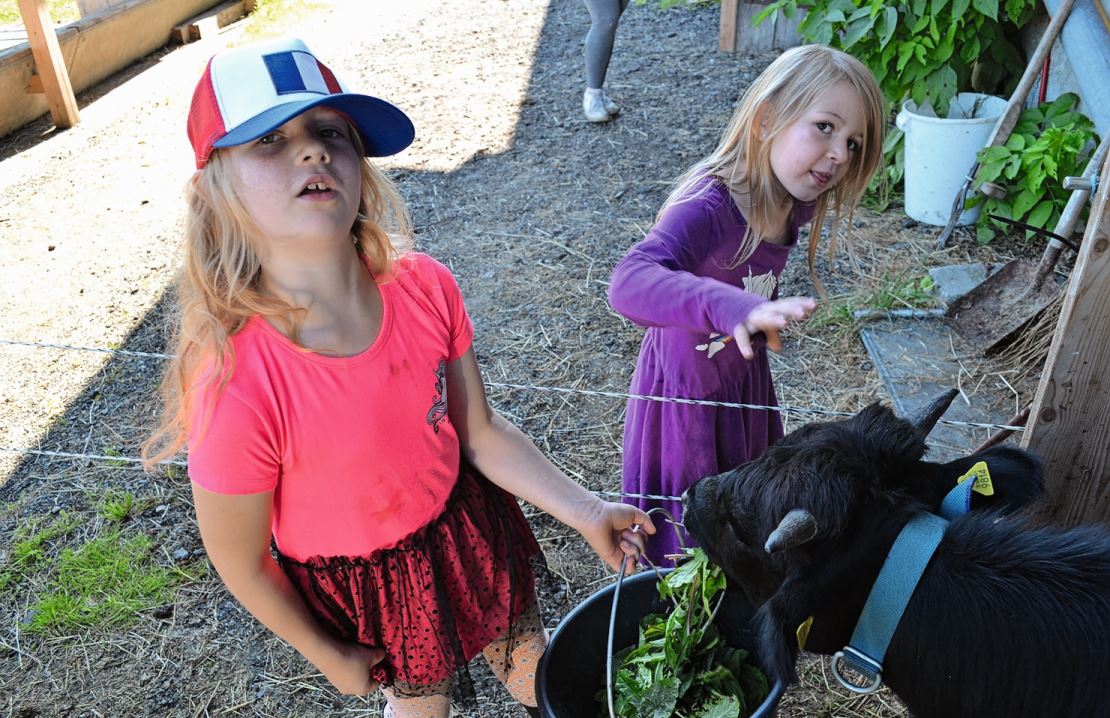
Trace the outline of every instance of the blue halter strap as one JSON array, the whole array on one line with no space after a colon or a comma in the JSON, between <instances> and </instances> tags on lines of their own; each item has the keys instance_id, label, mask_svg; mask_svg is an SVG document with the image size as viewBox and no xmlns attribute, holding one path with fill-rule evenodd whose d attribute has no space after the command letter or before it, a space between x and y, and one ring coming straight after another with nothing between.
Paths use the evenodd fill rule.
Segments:
<instances>
[{"instance_id":1,"label":"blue halter strap","mask_svg":"<svg viewBox=\"0 0 1110 718\"><path fill-rule=\"evenodd\" d=\"M833 656L831 666L834 675L840 683L853 692L863 694L875 692L882 683L882 666L887 648L912 595L943 536L950 519L969 511L972 491L975 483L974 479L957 484L944 498L939 509L943 517L926 512L915 515L902 529L891 548L867 599L848 645ZM848 680L843 674L844 663L867 679L866 685L861 686Z\"/></svg>"}]
</instances>

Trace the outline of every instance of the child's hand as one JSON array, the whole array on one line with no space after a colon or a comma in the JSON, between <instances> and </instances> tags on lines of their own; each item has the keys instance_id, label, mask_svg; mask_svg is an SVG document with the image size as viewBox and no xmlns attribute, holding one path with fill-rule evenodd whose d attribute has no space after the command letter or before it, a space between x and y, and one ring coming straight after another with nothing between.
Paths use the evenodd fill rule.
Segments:
<instances>
[{"instance_id":1,"label":"child's hand","mask_svg":"<svg viewBox=\"0 0 1110 718\"><path fill-rule=\"evenodd\" d=\"M734 328L732 334L744 358L750 360L755 355L751 345L751 336L761 331L765 334L768 348L776 352L781 351L781 342L778 332L794 320L802 320L808 317L817 306L815 299L808 297L789 297L760 304L750 313L745 321Z\"/></svg>"},{"instance_id":2,"label":"child's hand","mask_svg":"<svg viewBox=\"0 0 1110 718\"><path fill-rule=\"evenodd\" d=\"M326 665L318 666L330 683L342 694L366 696L378 688L378 683L370 678L370 670L384 658L385 652L378 648L369 648L353 643L339 643L336 647L337 653L334 659Z\"/></svg>"},{"instance_id":3,"label":"child's hand","mask_svg":"<svg viewBox=\"0 0 1110 718\"><path fill-rule=\"evenodd\" d=\"M614 571L620 571L623 560L627 555L632 558L631 566L633 571L644 548L645 540L644 534L654 534L656 530L650 518L646 513L631 505L613 502L599 501L595 511L584 524L581 533L588 543Z\"/></svg>"}]
</instances>

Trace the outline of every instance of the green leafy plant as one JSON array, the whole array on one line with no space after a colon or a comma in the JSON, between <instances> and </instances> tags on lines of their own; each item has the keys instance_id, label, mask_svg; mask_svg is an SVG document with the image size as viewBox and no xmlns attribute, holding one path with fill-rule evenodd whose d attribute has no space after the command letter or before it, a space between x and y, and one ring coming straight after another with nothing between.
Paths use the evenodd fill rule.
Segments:
<instances>
[{"instance_id":1,"label":"green leafy plant","mask_svg":"<svg viewBox=\"0 0 1110 718\"><path fill-rule=\"evenodd\" d=\"M739 718L749 715L769 694L767 678L747 661L749 652L725 646L713 620L723 600L726 581L720 568L710 563L702 550L691 549L687 560L658 583L659 596L674 603L669 614L652 614L641 620L638 644L616 656L618 667L614 680L614 713L623 718L668 718L673 715L688 718ZM604 704L606 696L602 690L597 699Z\"/></svg>"},{"instance_id":2,"label":"green leafy plant","mask_svg":"<svg viewBox=\"0 0 1110 718\"><path fill-rule=\"evenodd\" d=\"M883 151L885 161L881 172L875 173L863 198L863 203L872 210L883 212L902 195L899 189L904 173L904 134L898 127L890 126L884 138Z\"/></svg>"},{"instance_id":3,"label":"green leafy plant","mask_svg":"<svg viewBox=\"0 0 1110 718\"><path fill-rule=\"evenodd\" d=\"M976 226L977 240L981 243L988 243L1000 232L1009 231L1012 227L992 215L1014 220L1045 229L1054 227L1071 195L1061 184L1065 176L1082 174L1089 145L1098 141L1092 120L1076 110L1079 97L1067 92L1051 102L1024 110L1005 144L983 149L979 153L980 168L976 176L977 181L998 184L1005 190L1005 198L988 197L978 194L968 200L966 207L983 206ZM1032 238L1035 234L1027 229L1026 238Z\"/></svg>"},{"instance_id":4,"label":"green leafy plant","mask_svg":"<svg viewBox=\"0 0 1110 718\"><path fill-rule=\"evenodd\" d=\"M797 30L805 40L838 47L861 60L874 74L888 100L897 103L908 97L920 106L928 101L941 116L957 92L969 89L992 91L1013 76L1013 69L1025 66L1021 54L1008 38L1030 19L1037 3L1030 0L944 0L815 0L776 0L755 18L756 23L779 11L791 18L804 7L807 11Z\"/></svg>"}]
</instances>

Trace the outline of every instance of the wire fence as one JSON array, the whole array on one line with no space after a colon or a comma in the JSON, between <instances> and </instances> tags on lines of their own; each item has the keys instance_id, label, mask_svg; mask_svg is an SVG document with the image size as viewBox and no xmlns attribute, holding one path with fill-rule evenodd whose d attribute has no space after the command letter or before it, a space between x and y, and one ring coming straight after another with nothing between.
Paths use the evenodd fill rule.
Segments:
<instances>
[{"instance_id":1,"label":"wire fence","mask_svg":"<svg viewBox=\"0 0 1110 718\"><path fill-rule=\"evenodd\" d=\"M785 405L765 405L714 401L710 400L635 394L604 390L485 381L487 388L551 393L628 400L647 401L727 408L774 411L782 413L815 416L845 417L854 415L854 412L836 411L822 408ZM144 461L139 457L108 455L19 447L0 446L0 453L36 456L61 459L95 461L117 466L124 465L139 467ZM123 357L148 358L162 360L171 359L173 354L127 350L108 347L90 347L53 343L24 341L0 338L0 345L39 349L100 353ZM1024 431L1024 426L940 419L939 423L957 427L1016 432ZM681 501L680 497L599 491L597 495L672 502ZM159 462L160 465L187 466L187 461L175 459Z\"/></svg>"}]
</instances>

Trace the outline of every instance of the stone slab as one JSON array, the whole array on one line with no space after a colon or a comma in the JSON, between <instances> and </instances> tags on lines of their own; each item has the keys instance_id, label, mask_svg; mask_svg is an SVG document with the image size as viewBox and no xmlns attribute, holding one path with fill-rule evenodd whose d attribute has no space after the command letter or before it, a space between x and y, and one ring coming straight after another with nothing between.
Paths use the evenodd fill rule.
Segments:
<instances>
[{"instance_id":1,"label":"stone slab","mask_svg":"<svg viewBox=\"0 0 1110 718\"><path fill-rule=\"evenodd\" d=\"M938 300L946 307L972 289L980 284L1003 265L990 263L972 263L974 264L950 265L936 267L929 270L929 274L934 283Z\"/></svg>"},{"instance_id":2,"label":"stone slab","mask_svg":"<svg viewBox=\"0 0 1110 718\"><path fill-rule=\"evenodd\" d=\"M942 318L890 318L871 322L860 329L860 337L890 397L893 408L901 415L913 414L949 388L959 388L962 367L952 348L955 344L952 327ZM1013 414L1012 397L993 396L981 388L970 401L963 393L957 397L945 415L944 420L998 424L1005 423ZM994 433L989 429L950 425L942 421L930 435L928 456L932 460L949 460L968 453Z\"/></svg>"}]
</instances>

